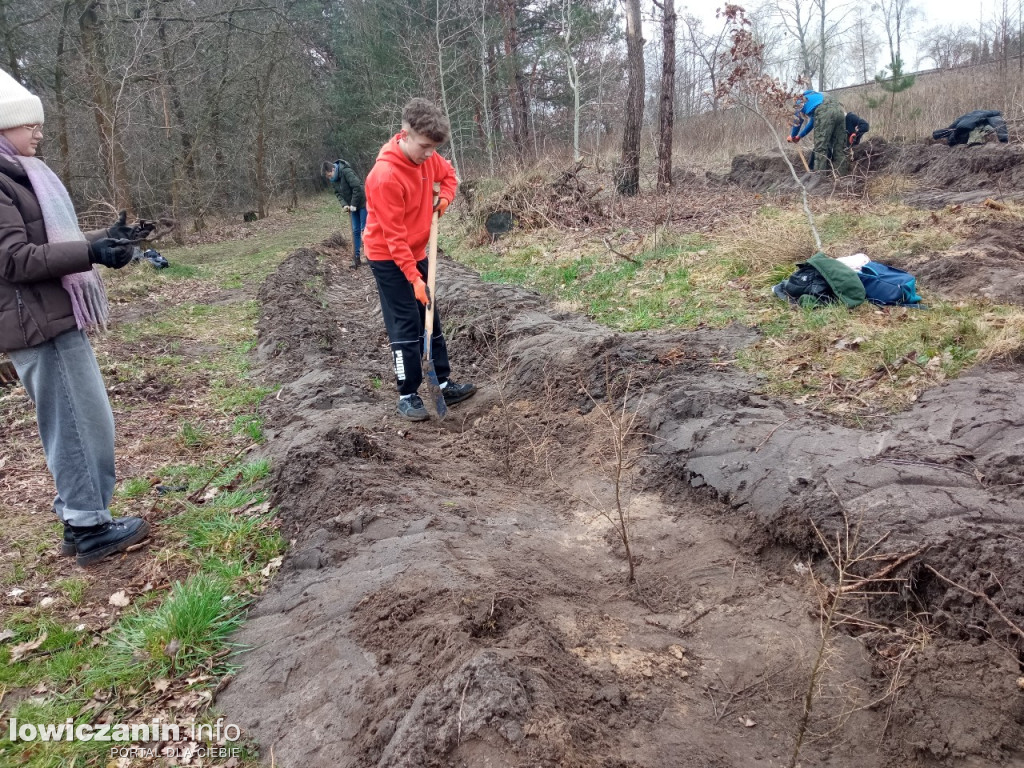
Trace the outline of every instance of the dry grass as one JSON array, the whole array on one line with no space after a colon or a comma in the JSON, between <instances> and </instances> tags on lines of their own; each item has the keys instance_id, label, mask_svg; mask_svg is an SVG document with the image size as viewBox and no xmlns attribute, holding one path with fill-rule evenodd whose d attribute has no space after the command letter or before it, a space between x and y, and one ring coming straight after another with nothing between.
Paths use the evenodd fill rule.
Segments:
<instances>
[{"instance_id":1,"label":"dry grass","mask_svg":"<svg viewBox=\"0 0 1024 768\"><path fill-rule=\"evenodd\" d=\"M1005 317L995 317L991 319L992 331L985 346L979 353L978 358L980 362L987 362L993 360L1019 358L1024 350L1024 313L1018 313Z\"/></svg>"}]
</instances>

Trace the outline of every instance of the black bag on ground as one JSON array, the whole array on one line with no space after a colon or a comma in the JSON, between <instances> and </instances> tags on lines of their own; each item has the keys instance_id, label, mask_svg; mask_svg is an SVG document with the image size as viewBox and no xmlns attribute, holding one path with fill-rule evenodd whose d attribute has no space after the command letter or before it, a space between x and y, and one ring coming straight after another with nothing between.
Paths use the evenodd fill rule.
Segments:
<instances>
[{"instance_id":1,"label":"black bag on ground","mask_svg":"<svg viewBox=\"0 0 1024 768\"><path fill-rule=\"evenodd\" d=\"M821 303L830 303L836 301L836 296L829 284L817 269L812 266L806 264L799 267L790 277L778 284L773 289L774 293L781 298L797 302L805 295Z\"/></svg>"}]
</instances>

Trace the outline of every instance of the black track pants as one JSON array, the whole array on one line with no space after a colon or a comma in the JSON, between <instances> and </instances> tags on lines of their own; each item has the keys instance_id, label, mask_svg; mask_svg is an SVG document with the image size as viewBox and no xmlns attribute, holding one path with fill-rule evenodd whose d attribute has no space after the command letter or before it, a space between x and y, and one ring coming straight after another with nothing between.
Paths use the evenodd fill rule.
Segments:
<instances>
[{"instance_id":1,"label":"black track pants","mask_svg":"<svg viewBox=\"0 0 1024 768\"><path fill-rule=\"evenodd\" d=\"M392 261L369 260L370 265L377 285L383 317L389 339L399 393L405 395L416 393L422 381L423 376L421 362L425 317L425 308L415 297L413 287L399 267ZM442 331L440 312L435 301L432 346L432 356L439 382L445 382L451 373L446 344ZM425 282L427 274L427 258L417 262L417 267Z\"/></svg>"}]
</instances>

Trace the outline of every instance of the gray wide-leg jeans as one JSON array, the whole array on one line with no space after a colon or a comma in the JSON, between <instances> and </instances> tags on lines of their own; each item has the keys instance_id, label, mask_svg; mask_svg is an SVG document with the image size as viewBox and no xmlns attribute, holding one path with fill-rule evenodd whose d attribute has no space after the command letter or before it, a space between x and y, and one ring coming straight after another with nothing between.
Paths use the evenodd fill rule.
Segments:
<instances>
[{"instance_id":1,"label":"gray wide-leg jeans","mask_svg":"<svg viewBox=\"0 0 1024 768\"><path fill-rule=\"evenodd\" d=\"M104 383L91 344L83 331L73 329L37 346L8 353L36 409L38 427L49 470L55 481L57 492L53 507L59 519L72 526L92 526L111 521L109 507L115 485L114 421Z\"/></svg>"}]
</instances>

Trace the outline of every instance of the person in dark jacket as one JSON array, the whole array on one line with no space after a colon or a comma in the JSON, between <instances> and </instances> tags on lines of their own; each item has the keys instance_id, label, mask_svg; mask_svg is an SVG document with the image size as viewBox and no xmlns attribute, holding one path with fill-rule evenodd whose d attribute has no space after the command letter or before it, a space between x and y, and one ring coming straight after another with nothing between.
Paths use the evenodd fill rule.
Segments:
<instances>
[{"instance_id":1,"label":"person in dark jacket","mask_svg":"<svg viewBox=\"0 0 1024 768\"><path fill-rule=\"evenodd\" d=\"M1000 111L990 110L975 110L959 117L947 128L934 131L932 135L935 140L946 139L949 146L954 146L960 144L977 144L984 143L984 135L994 131L999 141L1003 143L1008 143L1008 132L1006 123Z\"/></svg>"},{"instance_id":2,"label":"person in dark jacket","mask_svg":"<svg viewBox=\"0 0 1024 768\"><path fill-rule=\"evenodd\" d=\"M811 167L820 170L831 168L837 176L846 174L849 169L849 159L845 151L848 141L845 129L845 110L840 102L830 95L811 90L805 90L798 100L792 123L792 129L787 141L795 143L814 130L814 155Z\"/></svg>"},{"instance_id":3,"label":"person in dark jacket","mask_svg":"<svg viewBox=\"0 0 1024 768\"><path fill-rule=\"evenodd\" d=\"M847 143L849 147L857 146L860 142L863 135L869 131L870 126L867 120L865 120L852 112L847 112L845 119L845 128L847 135Z\"/></svg>"},{"instance_id":4,"label":"person in dark jacket","mask_svg":"<svg viewBox=\"0 0 1024 768\"><path fill-rule=\"evenodd\" d=\"M114 421L105 386L85 330L106 326L108 311L105 291L95 264L119 270L130 262L135 242L148 234L142 225L127 226L124 212L110 229L82 234L68 193L56 175L35 154L42 137L43 103L5 71L0 70L0 351L8 355L36 409L37 423L48 467L57 487L53 507L64 526L63 555L76 555L79 565L88 565L112 553L123 551L149 536L148 522L132 517L113 519L109 510L115 484Z\"/></svg>"},{"instance_id":5,"label":"person in dark jacket","mask_svg":"<svg viewBox=\"0 0 1024 768\"><path fill-rule=\"evenodd\" d=\"M352 268L358 268L360 261L360 256L362 240L362 233L366 226L367 214L366 199L363 185L358 176L348 162L342 159L338 159L333 163L324 163L324 170L325 177L330 182L337 197L342 204L343 209L350 212L354 249Z\"/></svg>"}]
</instances>

